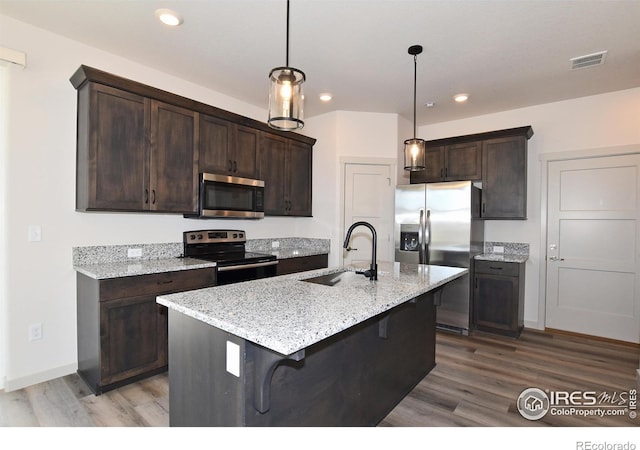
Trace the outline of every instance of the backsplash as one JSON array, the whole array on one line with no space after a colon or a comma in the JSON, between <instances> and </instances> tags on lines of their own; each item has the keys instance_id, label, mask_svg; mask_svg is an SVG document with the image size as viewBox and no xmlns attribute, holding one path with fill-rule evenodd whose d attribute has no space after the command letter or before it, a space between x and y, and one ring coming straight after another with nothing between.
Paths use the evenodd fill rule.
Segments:
<instances>
[{"instance_id":1,"label":"backsplash","mask_svg":"<svg viewBox=\"0 0 640 450\"><path fill-rule=\"evenodd\" d=\"M122 262L130 262L138 260L148 260L183 257L183 242L176 243L140 244L74 247L72 251L73 266L78 266ZM272 238L270 239L249 239L245 245L247 251L267 253L290 250L311 250L315 253L330 253L330 239L300 238ZM129 256L129 250L133 250L135 256ZM274 242L278 243L277 247L272 246Z\"/></svg>"},{"instance_id":2,"label":"backsplash","mask_svg":"<svg viewBox=\"0 0 640 450\"><path fill-rule=\"evenodd\" d=\"M259 239L252 239L248 240L245 246L248 251L259 252L271 252L286 249L301 249L316 250L322 253L329 253L330 249L330 239L302 238L295 237L293 238L281 238ZM274 247L274 242L277 245Z\"/></svg>"},{"instance_id":3,"label":"backsplash","mask_svg":"<svg viewBox=\"0 0 640 450\"><path fill-rule=\"evenodd\" d=\"M529 244L527 243L500 242L485 241L484 246L484 254L503 254L529 256ZM504 251L502 253L496 252L494 247L502 247Z\"/></svg>"},{"instance_id":4,"label":"backsplash","mask_svg":"<svg viewBox=\"0 0 640 450\"><path fill-rule=\"evenodd\" d=\"M182 256L183 252L183 243L148 244L113 245L109 246L97 246L75 247L72 249L73 259L73 265L78 266L140 260L146 260L172 258ZM129 248L134 251L140 250L140 256L128 256Z\"/></svg>"}]
</instances>

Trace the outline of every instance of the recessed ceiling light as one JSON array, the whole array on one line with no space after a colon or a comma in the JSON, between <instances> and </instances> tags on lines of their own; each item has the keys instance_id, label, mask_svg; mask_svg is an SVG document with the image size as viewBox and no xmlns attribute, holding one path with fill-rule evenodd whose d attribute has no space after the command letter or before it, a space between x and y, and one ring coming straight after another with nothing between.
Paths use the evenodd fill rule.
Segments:
<instances>
[{"instance_id":1,"label":"recessed ceiling light","mask_svg":"<svg viewBox=\"0 0 640 450\"><path fill-rule=\"evenodd\" d=\"M321 93L319 97L321 101L326 102L330 101L332 99L332 95L329 93Z\"/></svg>"},{"instance_id":2,"label":"recessed ceiling light","mask_svg":"<svg viewBox=\"0 0 640 450\"><path fill-rule=\"evenodd\" d=\"M158 20L167 25L173 27L181 25L183 23L183 19L181 15L174 11L169 9L162 8L155 11L155 15Z\"/></svg>"},{"instance_id":3,"label":"recessed ceiling light","mask_svg":"<svg viewBox=\"0 0 640 450\"><path fill-rule=\"evenodd\" d=\"M469 95L465 93L460 93L462 94L457 94L453 97L456 102L461 103L467 101L469 97Z\"/></svg>"}]
</instances>

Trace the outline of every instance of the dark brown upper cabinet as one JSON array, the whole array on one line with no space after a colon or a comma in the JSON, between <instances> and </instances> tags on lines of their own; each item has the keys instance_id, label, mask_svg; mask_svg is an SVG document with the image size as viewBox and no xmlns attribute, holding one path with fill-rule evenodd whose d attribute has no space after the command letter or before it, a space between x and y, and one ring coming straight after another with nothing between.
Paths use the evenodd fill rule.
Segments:
<instances>
[{"instance_id":1,"label":"dark brown upper cabinet","mask_svg":"<svg viewBox=\"0 0 640 450\"><path fill-rule=\"evenodd\" d=\"M265 215L278 216L312 216L312 147L306 143L288 140L282 137L263 133L261 137L259 161L260 160L259 176L265 183Z\"/></svg>"},{"instance_id":2,"label":"dark brown upper cabinet","mask_svg":"<svg viewBox=\"0 0 640 450\"><path fill-rule=\"evenodd\" d=\"M296 133L273 130L264 123L99 70L83 65L69 79L77 92L77 166L76 209L80 211L120 211L192 214L197 211L198 172L209 172L247 178L260 178L260 165L274 168L263 172L272 186L265 188L266 196L271 202L273 215L311 216L311 152L316 140ZM272 156L269 150L259 151L264 136L283 143L286 149L283 154L275 154L276 161L261 161L261 155Z\"/></svg>"},{"instance_id":3,"label":"dark brown upper cabinet","mask_svg":"<svg viewBox=\"0 0 640 450\"><path fill-rule=\"evenodd\" d=\"M469 142L459 144L434 146L428 142L425 155L426 170L411 172L410 177L412 183L470 180L480 180L482 176L482 147L481 142Z\"/></svg>"},{"instance_id":4,"label":"dark brown upper cabinet","mask_svg":"<svg viewBox=\"0 0 640 450\"><path fill-rule=\"evenodd\" d=\"M100 210L105 211L147 211L177 213L196 212L197 186L198 180L196 150L196 113L191 111L97 83L86 83L78 93L77 170L76 209L82 211Z\"/></svg>"},{"instance_id":5,"label":"dark brown upper cabinet","mask_svg":"<svg viewBox=\"0 0 640 450\"><path fill-rule=\"evenodd\" d=\"M482 183L482 204L481 217L485 219L526 219L527 161L527 141L534 133L530 126L435 140L426 142L426 169L422 171L410 172L410 183L418 183L468 180Z\"/></svg>"},{"instance_id":6,"label":"dark brown upper cabinet","mask_svg":"<svg viewBox=\"0 0 640 450\"><path fill-rule=\"evenodd\" d=\"M211 116L200 114L199 143L199 172L220 174L248 178L256 178L257 170L257 158L259 142L259 131L254 129L233 123L229 121Z\"/></svg>"},{"instance_id":7,"label":"dark brown upper cabinet","mask_svg":"<svg viewBox=\"0 0 640 450\"><path fill-rule=\"evenodd\" d=\"M527 137L522 135L487 140L483 141L483 166L482 217L488 219L527 219Z\"/></svg>"}]
</instances>

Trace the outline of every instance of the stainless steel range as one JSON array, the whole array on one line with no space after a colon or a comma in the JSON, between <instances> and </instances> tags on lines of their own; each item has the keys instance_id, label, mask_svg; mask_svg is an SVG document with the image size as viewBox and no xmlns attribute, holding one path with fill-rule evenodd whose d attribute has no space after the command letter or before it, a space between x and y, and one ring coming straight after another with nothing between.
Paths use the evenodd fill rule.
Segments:
<instances>
[{"instance_id":1,"label":"stainless steel range","mask_svg":"<svg viewBox=\"0 0 640 450\"><path fill-rule=\"evenodd\" d=\"M217 262L217 285L221 285L273 276L277 275L277 266L278 262L276 256L268 254L249 252L245 251L246 237L245 231L239 230L198 230L183 232L184 256L199 259Z\"/></svg>"}]
</instances>

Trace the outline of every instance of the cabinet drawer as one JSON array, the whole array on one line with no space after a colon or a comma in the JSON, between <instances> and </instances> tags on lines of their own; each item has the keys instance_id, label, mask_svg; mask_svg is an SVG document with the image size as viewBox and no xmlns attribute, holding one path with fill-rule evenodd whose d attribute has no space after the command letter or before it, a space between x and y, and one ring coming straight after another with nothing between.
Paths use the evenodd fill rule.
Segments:
<instances>
[{"instance_id":1,"label":"cabinet drawer","mask_svg":"<svg viewBox=\"0 0 640 450\"><path fill-rule=\"evenodd\" d=\"M477 273L481 273L506 276L517 277L519 274L519 264L513 262L491 261L479 260L475 260L475 266L474 271Z\"/></svg>"},{"instance_id":2,"label":"cabinet drawer","mask_svg":"<svg viewBox=\"0 0 640 450\"><path fill-rule=\"evenodd\" d=\"M292 258L279 260L278 265L278 275L282 275L287 274L305 271L322 268L326 268L328 265L328 254L323 254L321 255L314 255L303 257Z\"/></svg>"},{"instance_id":3,"label":"cabinet drawer","mask_svg":"<svg viewBox=\"0 0 640 450\"><path fill-rule=\"evenodd\" d=\"M215 268L208 268L169 272L154 274L126 277L104 280L100 284L100 301L118 298L122 298L145 295L156 295L173 292L177 292L214 286L216 281Z\"/></svg>"}]
</instances>

